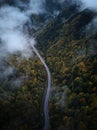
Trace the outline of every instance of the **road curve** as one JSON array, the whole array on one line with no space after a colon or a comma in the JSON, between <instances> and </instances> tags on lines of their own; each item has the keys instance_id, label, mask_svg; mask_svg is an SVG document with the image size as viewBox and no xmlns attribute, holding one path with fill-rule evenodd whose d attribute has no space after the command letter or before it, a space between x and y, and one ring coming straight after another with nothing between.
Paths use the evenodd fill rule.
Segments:
<instances>
[{"instance_id":1,"label":"road curve","mask_svg":"<svg viewBox=\"0 0 97 130\"><path fill-rule=\"evenodd\" d=\"M45 122L44 125L44 129L42 130L50 130L49 116L49 108L48 107L50 95L51 85L51 74L49 69L41 55L40 55L38 51L35 47L34 44L32 47L35 53L39 58L43 64L47 73L47 77L48 81L47 85L46 94L45 98L44 103L43 109Z\"/></svg>"}]
</instances>

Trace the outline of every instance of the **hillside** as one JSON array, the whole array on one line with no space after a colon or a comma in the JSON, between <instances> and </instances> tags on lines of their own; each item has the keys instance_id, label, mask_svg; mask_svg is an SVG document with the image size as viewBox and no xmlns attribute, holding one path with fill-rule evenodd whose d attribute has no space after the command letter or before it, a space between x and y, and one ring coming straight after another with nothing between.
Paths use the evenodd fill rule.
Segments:
<instances>
[{"instance_id":1,"label":"hillside","mask_svg":"<svg viewBox=\"0 0 97 130\"><path fill-rule=\"evenodd\" d=\"M36 37L37 43L36 47L37 47L40 53L44 58L47 64L50 69L52 76L52 91L49 104L50 116L50 126L51 130L97 130L97 30L95 26L95 20L97 16L97 13L87 9L80 11L78 10L78 6L74 4L69 6L61 11L58 16L51 19L35 32L30 32L30 35ZM0 73L1 71L0 78L0 130L43 130L44 120L43 109L44 95L46 84L47 84L46 73L42 64L38 58L33 52L33 58L26 58L20 57L20 53L16 54L9 54L3 59L3 63L1 64ZM6 67L12 68L14 73L7 74L4 70ZM37 20L39 17L33 16ZM56 5L56 9L60 7ZM52 10L54 10L54 6L52 6ZM5 72L3 75L3 71Z\"/></svg>"},{"instance_id":2,"label":"hillside","mask_svg":"<svg viewBox=\"0 0 97 130\"><path fill-rule=\"evenodd\" d=\"M52 73L53 81L53 89L50 106L51 123L52 129L62 130L66 129L67 130L96 130L97 128L97 118L96 120L97 114L97 95L96 97L97 91L97 71L96 67L97 63L97 32L96 30L93 34L92 25L89 31L92 31L87 33L86 34L86 29L88 25L92 22L93 19L97 14L89 10L86 10L82 11L75 14L64 22L59 21L63 21L58 18L51 22L43 29L41 31L37 36L38 40L39 40L39 48L44 51L46 55L44 55L45 59L47 62L49 66ZM43 41L42 47L43 48L41 48L40 41ZM64 19L65 15L64 15L60 18Z\"/></svg>"}]
</instances>

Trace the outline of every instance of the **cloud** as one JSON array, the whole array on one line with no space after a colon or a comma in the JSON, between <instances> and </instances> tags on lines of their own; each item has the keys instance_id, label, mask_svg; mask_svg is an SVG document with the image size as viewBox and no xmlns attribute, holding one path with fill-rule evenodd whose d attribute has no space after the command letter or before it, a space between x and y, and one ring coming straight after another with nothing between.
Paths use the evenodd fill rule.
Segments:
<instances>
[{"instance_id":1,"label":"cloud","mask_svg":"<svg viewBox=\"0 0 97 130\"><path fill-rule=\"evenodd\" d=\"M84 8L88 8L92 10L97 11L97 0L81 0L81 1L83 4L82 8L83 7Z\"/></svg>"},{"instance_id":2,"label":"cloud","mask_svg":"<svg viewBox=\"0 0 97 130\"><path fill-rule=\"evenodd\" d=\"M19 55L20 53L22 57L28 58L33 56L32 50L30 46L30 41L31 43L31 44L35 44L35 41L32 36L31 39L26 29L25 28L26 24L29 23L30 23L30 19L29 15L26 14L26 12L17 7L12 6L8 5L4 5L0 7L0 73L1 71L3 75L0 75L0 81L5 77L6 77L13 73L13 67L11 66L4 66L3 58L8 58L9 53L10 54L17 54L19 51ZM2 68L3 66L3 70Z\"/></svg>"},{"instance_id":3,"label":"cloud","mask_svg":"<svg viewBox=\"0 0 97 130\"><path fill-rule=\"evenodd\" d=\"M0 8L0 38L1 44L0 51L0 55L5 55L5 51L7 54L7 52L13 54L11 53L15 53L19 51L24 55L25 52L25 56L27 53L32 53L31 52L28 44L30 40L31 40L34 38L30 39L25 29L25 26L28 22L29 24L31 23L30 18L31 14L37 14L37 15L45 12L46 11L45 8L47 0L26 0L28 1L16 0L14 2L14 4L10 5L7 4L9 3L13 3L13 1L11 0L4 0L5 4L3 4ZM55 0L57 1L53 1L61 4L65 1L63 0ZM22 6L25 9L21 9ZM33 43L34 45L34 40ZM1 2L2 4L2 1ZM29 55L31 54L28 54Z\"/></svg>"},{"instance_id":4,"label":"cloud","mask_svg":"<svg viewBox=\"0 0 97 130\"><path fill-rule=\"evenodd\" d=\"M29 5L29 11L28 9L29 13L31 13L29 12L36 14L40 14L45 12L45 7L44 9L45 1L46 0L30 0Z\"/></svg>"},{"instance_id":5,"label":"cloud","mask_svg":"<svg viewBox=\"0 0 97 130\"><path fill-rule=\"evenodd\" d=\"M31 19L31 15L33 14L40 15L38 14L50 13L46 11L46 6L48 6L48 4L46 5L47 2L54 3L63 4L64 0L55 0L51 1L45 0L1 0L0 3L0 65L3 66L3 64L2 59L3 59L9 55L7 54L16 54L19 52L20 55L21 53L21 56L28 58L32 56L32 50L30 46L31 46L37 43L36 42L34 38L30 36L29 37L27 25L30 25L28 26L32 27ZM11 69L5 67L4 69L9 70L8 72L10 73L12 71L10 71ZM7 75L9 75L5 73L6 72L3 72ZM54 4L52 5L55 6ZM51 10L51 7L50 8Z\"/></svg>"},{"instance_id":6,"label":"cloud","mask_svg":"<svg viewBox=\"0 0 97 130\"><path fill-rule=\"evenodd\" d=\"M28 35L26 33L24 29L24 25L29 21L29 17L23 12L21 12L18 8L9 6L3 6L0 10L0 35L1 45L0 52L1 50L1 55L2 55L8 52L9 53L15 53L19 51L24 55L24 53L28 55L32 54L31 53L31 51L29 47L29 43L28 45L30 39Z\"/></svg>"}]
</instances>

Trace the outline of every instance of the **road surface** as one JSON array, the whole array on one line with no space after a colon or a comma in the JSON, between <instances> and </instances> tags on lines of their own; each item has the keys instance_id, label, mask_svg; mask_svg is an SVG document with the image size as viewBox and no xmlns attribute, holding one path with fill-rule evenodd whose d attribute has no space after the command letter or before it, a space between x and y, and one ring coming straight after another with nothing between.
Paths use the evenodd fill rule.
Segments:
<instances>
[{"instance_id":1,"label":"road surface","mask_svg":"<svg viewBox=\"0 0 97 130\"><path fill-rule=\"evenodd\" d=\"M35 47L34 44L32 47L35 53L39 58L43 64L47 73L47 77L48 81L46 91L46 96L45 97L43 109L45 122L44 125L44 129L42 130L50 130L49 116L49 107L48 107L50 95L51 90L50 92L51 88L51 74L49 69L41 55L40 55L38 51Z\"/></svg>"}]
</instances>

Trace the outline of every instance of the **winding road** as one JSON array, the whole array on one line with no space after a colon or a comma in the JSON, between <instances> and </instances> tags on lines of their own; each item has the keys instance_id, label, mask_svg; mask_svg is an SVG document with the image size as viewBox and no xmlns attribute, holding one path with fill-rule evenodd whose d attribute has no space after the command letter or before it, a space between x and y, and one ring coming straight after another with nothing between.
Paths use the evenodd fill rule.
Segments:
<instances>
[{"instance_id":1,"label":"winding road","mask_svg":"<svg viewBox=\"0 0 97 130\"><path fill-rule=\"evenodd\" d=\"M49 116L49 107L48 107L50 95L51 85L51 74L49 69L41 55L40 55L38 51L35 47L34 44L32 47L35 53L39 58L43 64L47 73L47 77L48 81L47 85L46 94L45 98L44 103L43 109L45 122L44 125L44 129L42 130L50 130Z\"/></svg>"}]
</instances>

